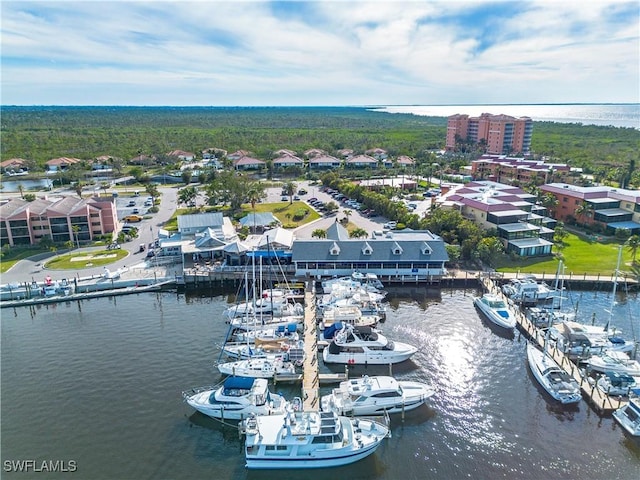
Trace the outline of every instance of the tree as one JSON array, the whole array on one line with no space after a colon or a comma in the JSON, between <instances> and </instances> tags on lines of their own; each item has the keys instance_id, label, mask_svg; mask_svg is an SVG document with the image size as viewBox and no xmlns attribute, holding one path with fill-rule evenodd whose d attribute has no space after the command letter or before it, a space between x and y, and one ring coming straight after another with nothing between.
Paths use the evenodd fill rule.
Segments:
<instances>
[{"instance_id":1,"label":"tree","mask_svg":"<svg viewBox=\"0 0 640 480\"><path fill-rule=\"evenodd\" d=\"M73 233L76 243L78 249L80 248L79 245L79 237L80 227L77 225L72 225L72 229ZM73 247L73 243L72 242L71 247Z\"/></svg>"},{"instance_id":2,"label":"tree","mask_svg":"<svg viewBox=\"0 0 640 480\"><path fill-rule=\"evenodd\" d=\"M18 187L18 188L21 198L24 199L24 188L21 182L20 184L19 182Z\"/></svg>"},{"instance_id":3,"label":"tree","mask_svg":"<svg viewBox=\"0 0 640 480\"><path fill-rule=\"evenodd\" d=\"M267 196L263 183L253 181L248 185L247 196L247 201L251 204L251 208L255 211L255 205L261 200L266 198Z\"/></svg>"},{"instance_id":4,"label":"tree","mask_svg":"<svg viewBox=\"0 0 640 480\"><path fill-rule=\"evenodd\" d=\"M148 195L151 196L154 203L155 205L155 199L161 196L160 195L157 185L149 183L145 185L145 189Z\"/></svg>"},{"instance_id":5,"label":"tree","mask_svg":"<svg viewBox=\"0 0 640 480\"><path fill-rule=\"evenodd\" d=\"M30 202L31 202L35 201L36 197L37 196L33 193L25 193L23 197L25 201Z\"/></svg>"},{"instance_id":6,"label":"tree","mask_svg":"<svg viewBox=\"0 0 640 480\"><path fill-rule=\"evenodd\" d=\"M333 201L330 201L325 204L325 208L328 213L334 212L335 211L339 209L339 207L337 203Z\"/></svg>"},{"instance_id":7,"label":"tree","mask_svg":"<svg viewBox=\"0 0 640 480\"><path fill-rule=\"evenodd\" d=\"M314 229L312 233L312 237L322 239L327 238L327 234L326 230L322 229Z\"/></svg>"},{"instance_id":8,"label":"tree","mask_svg":"<svg viewBox=\"0 0 640 480\"><path fill-rule=\"evenodd\" d=\"M345 209L343 212L347 220L347 224L349 222L349 218L352 214L353 213L352 210L348 209Z\"/></svg>"},{"instance_id":9,"label":"tree","mask_svg":"<svg viewBox=\"0 0 640 480\"><path fill-rule=\"evenodd\" d=\"M296 183L295 183L291 181L287 181L283 186L283 191L290 199L290 205L293 201L293 195L295 194L297 187Z\"/></svg>"},{"instance_id":10,"label":"tree","mask_svg":"<svg viewBox=\"0 0 640 480\"><path fill-rule=\"evenodd\" d=\"M349 233L349 237L352 238L365 238L368 236L368 232L365 230L361 228L357 228L353 230Z\"/></svg>"},{"instance_id":11,"label":"tree","mask_svg":"<svg viewBox=\"0 0 640 480\"><path fill-rule=\"evenodd\" d=\"M550 193L547 193L542 196L541 201L543 206L549 211L551 216L555 215L555 209L558 205L559 203L558 199L554 195Z\"/></svg>"},{"instance_id":12,"label":"tree","mask_svg":"<svg viewBox=\"0 0 640 480\"><path fill-rule=\"evenodd\" d=\"M83 187L86 185L82 182L79 181L75 184L74 189L76 193L81 199L83 198L82 193Z\"/></svg>"},{"instance_id":13,"label":"tree","mask_svg":"<svg viewBox=\"0 0 640 480\"><path fill-rule=\"evenodd\" d=\"M105 196L107 196L107 190L108 190L110 186L109 183L105 182L102 182L100 186L100 187L104 192Z\"/></svg>"},{"instance_id":14,"label":"tree","mask_svg":"<svg viewBox=\"0 0 640 480\"><path fill-rule=\"evenodd\" d=\"M189 186L181 189L178 194L178 204L184 204L190 206L194 206L198 193L198 189L194 186Z\"/></svg>"},{"instance_id":15,"label":"tree","mask_svg":"<svg viewBox=\"0 0 640 480\"><path fill-rule=\"evenodd\" d=\"M500 255L504 254L504 248L502 243L499 238L495 237L487 237L483 238L477 246L478 258L490 266L494 266L496 261Z\"/></svg>"},{"instance_id":16,"label":"tree","mask_svg":"<svg viewBox=\"0 0 640 480\"><path fill-rule=\"evenodd\" d=\"M184 184L187 185L191 183L192 177L192 171L190 168L187 168L181 172L181 177Z\"/></svg>"},{"instance_id":17,"label":"tree","mask_svg":"<svg viewBox=\"0 0 640 480\"><path fill-rule=\"evenodd\" d=\"M584 201L576 208L575 212L578 217L578 218L583 217L591 218L593 214L594 210L594 208L593 204L586 201Z\"/></svg>"},{"instance_id":18,"label":"tree","mask_svg":"<svg viewBox=\"0 0 640 480\"><path fill-rule=\"evenodd\" d=\"M632 256L632 264L635 265L636 263L636 256L637 252L640 247L640 235L635 234L630 237L629 237L625 243Z\"/></svg>"}]
</instances>

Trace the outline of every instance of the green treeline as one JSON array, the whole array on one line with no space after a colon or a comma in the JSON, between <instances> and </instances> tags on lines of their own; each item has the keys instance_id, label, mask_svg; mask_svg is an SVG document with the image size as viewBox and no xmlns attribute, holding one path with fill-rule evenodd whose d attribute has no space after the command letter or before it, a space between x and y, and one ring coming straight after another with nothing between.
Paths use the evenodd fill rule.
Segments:
<instances>
[{"instance_id":1,"label":"green treeline","mask_svg":"<svg viewBox=\"0 0 640 480\"><path fill-rule=\"evenodd\" d=\"M24 158L40 165L52 158L63 157L90 159L103 155L129 160L139 154L162 155L177 149L199 153L205 148L216 147L232 152L239 149L251 151L254 156L264 159L272 158L275 150L286 148L301 152L310 148L321 148L331 153L342 148L350 148L359 153L370 148L383 147L393 156L405 154L417 158L425 151L444 148L447 118L383 113L360 107L32 107L3 106L1 120L1 159ZM537 154L549 156L554 160L585 168L587 173L603 168L625 167L639 155L640 131L633 129L547 122L535 122L531 149Z\"/></svg>"}]
</instances>

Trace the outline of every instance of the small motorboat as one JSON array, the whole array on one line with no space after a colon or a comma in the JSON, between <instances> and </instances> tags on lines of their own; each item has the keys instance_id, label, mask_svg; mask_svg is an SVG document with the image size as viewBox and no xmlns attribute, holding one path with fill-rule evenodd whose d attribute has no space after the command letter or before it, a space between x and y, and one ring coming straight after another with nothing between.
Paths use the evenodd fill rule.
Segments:
<instances>
[{"instance_id":1,"label":"small motorboat","mask_svg":"<svg viewBox=\"0 0 640 480\"><path fill-rule=\"evenodd\" d=\"M576 380L563 370L560 367L546 352L539 349L529 341L527 344L527 357L529 366L535 378L538 382L551 397L563 404L571 404L580 402L582 398L580 388Z\"/></svg>"},{"instance_id":2,"label":"small motorboat","mask_svg":"<svg viewBox=\"0 0 640 480\"><path fill-rule=\"evenodd\" d=\"M614 372L634 376L640 376L640 362L632 359L624 352L606 350L599 354L591 356L587 361L587 365L591 370L603 373Z\"/></svg>"},{"instance_id":3,"label":"small motorboat","mask_svg":"<svg viewBox=\"0 0 640 480\"><path fill-rule=\"evenodd\" d=\"M609 395L616 396L628 396L630 392L640 387L640 382L634 377L626 374L609 371L611 372L606 372L597 379L596 384L599 389Z\"/></svg>"},{"instance_id":4,"label":"small motorboat","mask_svg":"<svg viewBox=\"0 0 640 480\"><path fill-rule=\"evenodd\" d=\"M488 293L480 297L476 297L474 300L474 304L490 321L499 326L504 328L513 329L516 325L516 320L514 312L509 307L505 301L497 295Z\"/></svg>"},{"instance_id":5,"label":"small motorboat","mask_svg":"<svg viewBox=\"0 0 640 480\"><path fill-rule=\"evenodd\" d=\"M628 403L616 410L613 414L614 419L619 423L624 430L632 436L636 437L640 437L640 397L635 397L630 399Z\"/></svg>"},{"instance_id":6,"label":"small motorboat","mask_svg":"<svg viewBox=\"0 0 640 480\"><path fill-rule=\"evenodd\" d=\"M432 388L425 384L411 381L399 381L389 376L365 376L361 378L344 381L328 395L322 396L321 401L321 407L323 411L334 411L339 415L379 415L385 412L392 414L415 409L424 404L435 392Z\"/></svg>"},{"instance_id":7,"label":"small motorboat","mask_svg":"<svg viewBox=\"0 0 640 480\"><path fill-rule=\"evenodd\" d=\"M242 423L242 429L246 436L245 443L246 468L251 469L304 469L333 467L351 464L373 454L389 432L389 427L376 421L338 416L335 412L291 411L284 414L264 416L251 416Z\"/></svg>"},{"instance_id":8,"label":"small motorboat","mask_svg":"<svg viewBox=\"0 0 640 480\"><path fill-rule=\"evenodd\" d=\"M191 406L198 411L213 418L225 420L244 420L251 414L262 415L281 414L285 412L287 402L282 396L270 392L268 386L268 380L259 378L239 377L227 377L221 387L200 387L182 392L184 400Z\"/></svg>"}]
</instances>

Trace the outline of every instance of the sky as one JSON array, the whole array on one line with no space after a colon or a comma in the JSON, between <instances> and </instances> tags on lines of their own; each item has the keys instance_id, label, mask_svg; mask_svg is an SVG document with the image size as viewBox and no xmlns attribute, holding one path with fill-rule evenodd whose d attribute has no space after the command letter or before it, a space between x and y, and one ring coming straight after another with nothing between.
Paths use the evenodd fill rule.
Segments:
<instances>
[{"instance_id":1,"label":"sky","mask_svg":"<svg viewBox=\"0 0 640 480\"><path fill-rule=\"evenodd\" d=\"M389 1L199 1L2 1L0 22L1 58L0 104L9 105L343 106L533 103L636 103L640 101L640 5L637 0L461 1L457 0Z\"/></svg>"}]
</instances>

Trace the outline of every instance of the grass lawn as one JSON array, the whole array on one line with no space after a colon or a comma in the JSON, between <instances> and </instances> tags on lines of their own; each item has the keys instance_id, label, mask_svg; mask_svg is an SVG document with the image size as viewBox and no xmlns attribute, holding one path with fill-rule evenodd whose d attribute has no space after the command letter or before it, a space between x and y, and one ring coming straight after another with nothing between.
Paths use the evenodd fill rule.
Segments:
<instances>
[{"instance_id":1,"label":"grass lawn","mask_svg":"<svg viewBox=\"0 0 640 480\"><path fill-rule=\"evenodd\" d=\"M582 238L570 233L565 239L565 247L563 251L566 274L613 275L616 267L619 243L599 243ZM531 258L511 262L506 258L496 270L502 272L515 272L553 275L557 271L558 261L554 258L546 257L542 258ZM621 271L629 271L631 264L631 254L628 248L624 247L620 268Z\"/></svg>"},{"instance_id":2,"label":"grass lawn","mask_svg":"<svg viewBox=\"0 0 640 480\"><path fill-rule=\"evenodd\" d=\"M125 249L111 250L104 250L85 252L74 252L58 256L45 263L45 268L59 270L77 270L102 266L110 264L127 256L128 252Z\"/></svg>"},{"instance_id":3,"label":"grass lawn","mask_svg":"<svg viewBox=\"0 0 640 480\"><path fill-rule=\"evenodd\" d=\"M292 203L286 202L264 203L255 204L255 213L271 212L282 224L286 228L293 229L320 218L320 215L312 208L304 202L298 201ZM299 210L306 210L306 215L302 218L298 220L294 220L295 213ZM250 205L245 205L243 208L243 216L253 212Z\"/></svg>"},{"instance_id":4,"label":"grass lawn","mask_svg":"<svg viewBox=\"0 0 640 480\"><path fill-rule=\"evenodd\" d=\"M0 259L0 273L4 273L7 271L20 260L42 253L48 252L50 250L39 248L27 248L13 247L5 253L3 253Z\"/></svg>"}]
</instances>

